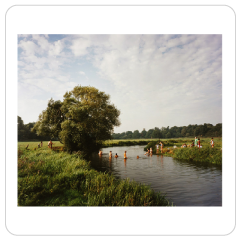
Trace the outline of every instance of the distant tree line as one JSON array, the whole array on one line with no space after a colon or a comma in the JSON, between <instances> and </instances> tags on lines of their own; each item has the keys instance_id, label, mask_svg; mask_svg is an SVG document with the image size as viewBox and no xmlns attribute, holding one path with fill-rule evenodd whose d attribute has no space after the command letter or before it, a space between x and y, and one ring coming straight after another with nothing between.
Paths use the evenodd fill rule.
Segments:
<instances>
[{"instance_id":1,"label":"distant tree line","mask_svg":"<svg viewBox=\"0 0 240 240\"><path fill-rule=\"evenodd\" d=\"M34 132L31 131L35 124L35 122L27 123L29 124L24 124L23 120L18 115L18 123L17 121L18 127L18 141L26 141L30 140L35 141L49 141L51 138L47 136L39 136ZM51 140L55 140L57 139L53 139Z\"/></svg>"},{"instance_id":2,"label":"distant tree line","mask_svg":"<svg viewBox=\"0 0 240 240\"><path fill-rule=\"evenodd\" d=\"M153 129L149 129L147 132L144 128L144 130L140 132L137 130L133 131L128 131L120 133L113 133L112 136L113 139L128 139L161 138L170 138L191 137L222 137L222 123L219 123L214 126L213 125L208 123L204 123L203 125L196 125L198 124L178 127L176 126L169 128L169 126L160 128L156 127Z\"/></svg>"},{"instance_id":3,"label":"distant tree line","mask_svg":"<svg viewBox=\"0 0 240 240\"><path fill-rule=\"evenodd\" d=\"M120 133L112 133L112 139L138 139L161 138L169 138L192 137L222 137L222 123L214 125L207 123L202 124L204 125L191 125L179 127L176 126L169 128L169 126L160 128L156 127L153 129L149 129L148 131L144 130L140 132L137 130L133 131L128 131ZM41 141L58 140L58 138L52 138L49 136L38 136L35 132L31 131L36 123L32 122L25 125L23 121L18 115L18 141L25 141L32 140Z\"/></svg>"}]
</instances>

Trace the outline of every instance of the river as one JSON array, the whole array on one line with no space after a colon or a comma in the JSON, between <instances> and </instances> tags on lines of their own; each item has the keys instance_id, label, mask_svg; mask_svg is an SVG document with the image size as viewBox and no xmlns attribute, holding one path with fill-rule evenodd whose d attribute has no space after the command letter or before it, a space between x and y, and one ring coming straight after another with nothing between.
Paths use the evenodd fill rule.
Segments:
<instances>
[{"instance_id":1,"label":"river","mask_svg":"<svg viewBox=\"0 0 240 240\"><path fill-rule=\"evenodd\" d=\"M174 206L222 206L222 169L218 166L186 161L176 160L171 157L161 156L156 155L148 156L144 155L144 146L133 146L125 147L110 147L102 149L103 154L101 158L96 154L93 154L91 158L91 167L99 171L112 173L117 178L124 179L128 178L137 182L149 185L154 190L166 194L166 198L172 202ZM109 159L108 152L112 151L113 155L112 159ZM123 159L124 151L127 151L127 160ZM118 154L119 158L113 158L116 153ZM136 159L138 155L140 159Z\"/></svg>"}]
</instances>

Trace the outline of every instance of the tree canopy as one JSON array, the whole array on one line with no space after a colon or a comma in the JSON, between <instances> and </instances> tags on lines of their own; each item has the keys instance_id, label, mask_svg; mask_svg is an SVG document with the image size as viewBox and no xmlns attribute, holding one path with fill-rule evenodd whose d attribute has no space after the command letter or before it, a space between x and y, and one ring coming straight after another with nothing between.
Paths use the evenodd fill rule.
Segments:
<instances>
[{"instance_id":1,"label":"tree canopy","mask_svg":"<svg viewBox=\"0 0 240 240\"><path fill-rule=\"evenodd\" d=\"M37 135L56 137L62 142L69 151L82 151L85 153L89 153L93 151L97 151L101 145L101 142L111 138L114 126L119 126L120 122L118 118L120 114L120 112L114 105L110 103L110 96L93 87L76 86L73 90L65 93L63 101L54 101L53 99L49 100L47 108L39 115L39 119L32 129L37 133Z\"/></svg>"}]
</instances>

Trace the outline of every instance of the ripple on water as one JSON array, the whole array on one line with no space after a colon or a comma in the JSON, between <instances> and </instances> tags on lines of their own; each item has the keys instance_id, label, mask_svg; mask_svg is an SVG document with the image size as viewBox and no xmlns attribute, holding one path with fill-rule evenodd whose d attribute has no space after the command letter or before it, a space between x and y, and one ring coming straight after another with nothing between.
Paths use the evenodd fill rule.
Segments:
<instances>
[{"instance_id":1,"label":"ripple on water","mask_svg":"<svg viewBox=\"0 0 240 240\"><path fill-rule=\"evenodd\" d=\"M150 187L158 192L166 193L168 199L173 201L176 206L222 206L222 172L221 168L192 162L187 162L175 160L170 157L158 156L154 155L150 157L144 155L143 146L135 146L133 147L116 147L103 149L103 154L102 159L99 159L98 155L93 156L91 160L91 166L98 170L111 172L117 177L122 179L129 178L141 183L152 186ZM110 150L114 153L118 153L119 158L109 161L108 157L108 153ZM123 154L126 149L128 158L125 162L123 159ZM139 155L139 160L135 157Z\"/></svg>"}]
</instances>

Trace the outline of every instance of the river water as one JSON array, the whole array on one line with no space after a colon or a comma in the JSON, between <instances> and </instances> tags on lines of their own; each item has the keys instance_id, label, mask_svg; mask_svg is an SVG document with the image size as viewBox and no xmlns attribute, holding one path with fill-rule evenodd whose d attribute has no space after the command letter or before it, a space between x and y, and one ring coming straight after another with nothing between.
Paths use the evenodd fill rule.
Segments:
<instances>
[{"instance_id":1,"label":"river water","mask_svg":"<svg viewBox=\"0 0 240 240\"><path fill-rule=\"evenodd\" d=\"M144 146L133 146L125 147L111 147L102 149L103 154L101 158L96 154L92 155L91 160L91 167L99 171L112 173L117 178L124 179L128 178L137 182L149 185L154 190L166 194L166 198L172 202L176 206L222 206L222 171L221 167L217 166L185 161L176 160L171 157L153 155L149 156L144 155ZM112 159L109 159L109 151L112 151L113 155ZM124 160L124 151L127 151L127 160ZM119 158L113 158L116 153L118 154ZM138 154L139 159L136 158Z\"/></svg>"}]
</instances>

